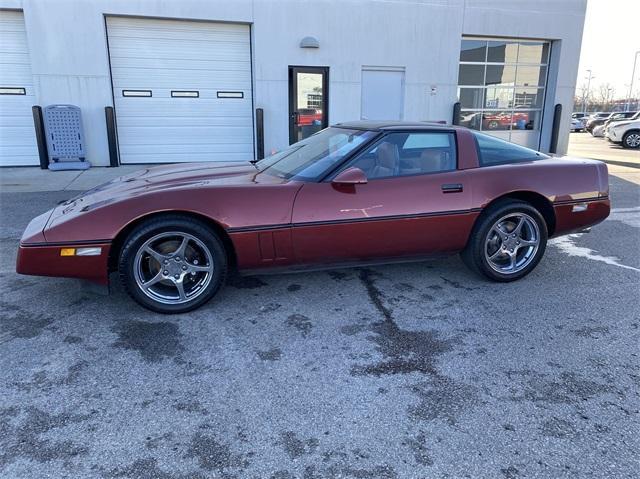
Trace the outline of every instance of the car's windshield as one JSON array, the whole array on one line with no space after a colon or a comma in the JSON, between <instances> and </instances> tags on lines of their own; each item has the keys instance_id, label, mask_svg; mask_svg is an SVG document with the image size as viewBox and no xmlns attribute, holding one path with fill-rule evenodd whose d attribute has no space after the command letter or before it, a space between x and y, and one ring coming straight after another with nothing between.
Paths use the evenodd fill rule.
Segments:
<instances>
[{"instance_id":1,"label":"car's windshield","mask_svg":"<svg viewBox=\"0 0 640 479\"><path fill-rule=\"evenodd\" d=\"M319 132L302 141L296 143L284 150L276 153L257 162L256 166L259 171L286 179L296 179L304 181L310 181L318 179L342 161L352 151L376 135L375 131L330 127Z\"/></svg>"}]
</instances>

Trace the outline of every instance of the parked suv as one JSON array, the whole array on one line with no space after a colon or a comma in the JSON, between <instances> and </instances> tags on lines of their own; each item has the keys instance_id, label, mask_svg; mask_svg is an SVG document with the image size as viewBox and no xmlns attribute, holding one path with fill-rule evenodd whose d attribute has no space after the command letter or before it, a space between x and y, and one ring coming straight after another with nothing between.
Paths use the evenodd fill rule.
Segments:
<instances>
[{"instance_id":1,"label":"parked suv","mask_svg":"<svg viewBox=\"0 0 640 479\"><path fill-rule=\"evenodd\" d=\"M611 114L610 112L598 112L590 115L587 119L585 123L585 129L591 133L595 127L603 123Z\"/></svg>"},{"instance_id":2,"label":"parked suv","mask_svg":"<svg viewBox=\"0 0 640 479\"><path fill-rule=\"evenodd\" d=\"M601 116L591 117L588 121L586 125L586 130L592 133L594 128L601 125L604 125L606 121L617 119L623 119L632 117L637 112L634 111L630 112L614 112L607 114L606 113Z\"/></svg>"},{"instance_id":3,"label":"parked suv","mask_svg":"<svg viewBox=\"0 0 640 479\"><path fill-rule=\"evenodd\" d=\"M611 142L621 144L625 148L640 149L640 119L635 119L633 120L616 122L609 125L607 132L607 137Z\"/></svg>"},{"instance_id":4,"label":"parked suv","mask_svg":"<svg viewBox=\"0 0 640 479\"><path fill-rule=\"evenodd\" d=\"M612 113L610 117L606 119L604 123L605 127L612 123L622 121L628 120L637 119L638 113L637 111L629 111L625 112Z\"/></svg>"},{"instance_id":5,"label":"parked suv","mask_svg":"<svg viewBox=\"0 0 640 479\"><path fill-rule=\"evenodd\" d=\"M629 118L614 118L607 120L603 126L604 126L603 136L608 138L608 132L609 128L618 124L619 122L624 121L629 121L640 120L640 112L635 112L635 114Z\"/></svg>"}]
</instances>

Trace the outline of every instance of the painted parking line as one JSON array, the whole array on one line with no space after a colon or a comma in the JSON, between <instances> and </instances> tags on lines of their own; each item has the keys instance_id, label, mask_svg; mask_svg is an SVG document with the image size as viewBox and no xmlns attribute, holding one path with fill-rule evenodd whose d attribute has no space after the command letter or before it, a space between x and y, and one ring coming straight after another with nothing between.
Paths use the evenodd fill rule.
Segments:
<instances>
[{"instance_id":1,"label":"painted parking line","mask_svg":"<svg viewBox=\"0 0 640 479\"><path fill-rule=\"evenodd\" d=\"M614 256L604 256L599 254L595 251L587 247L579 246L574 243L583 235L580 233L555 238L550 240L549 243L557 248L562 252L570 256L576 257L580 257L595 261L602 262L614 266L635 271L640 273L640 269L631 266L625 265L620 262L620 259Z\"/></svg>"}]
</instances>

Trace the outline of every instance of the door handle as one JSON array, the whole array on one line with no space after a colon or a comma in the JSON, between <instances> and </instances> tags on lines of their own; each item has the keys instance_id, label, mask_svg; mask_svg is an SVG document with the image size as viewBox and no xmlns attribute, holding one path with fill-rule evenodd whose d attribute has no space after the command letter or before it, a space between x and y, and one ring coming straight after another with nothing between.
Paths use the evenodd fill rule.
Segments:
<instances>
[{"instance_id":1,"label":"door handle","mask_svg":"<svg viewBox=\"0 0 640 479\"><path fill-rule=\"evenodd\" d=\"M463 185L461 184L442 184L441 187L443 193L454 193L463 192Z\"/></svg>"}]
</instances>

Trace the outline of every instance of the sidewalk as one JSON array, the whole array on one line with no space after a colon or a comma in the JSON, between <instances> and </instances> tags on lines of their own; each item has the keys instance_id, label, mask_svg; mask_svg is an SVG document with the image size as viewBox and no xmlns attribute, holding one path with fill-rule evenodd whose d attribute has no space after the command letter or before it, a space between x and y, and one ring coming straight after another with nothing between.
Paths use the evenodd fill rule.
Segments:
<instances>
[{"instance_id":1,"label":"sidewalk","mask_svg":"<svg viewBox=\"0 0 640 479\"><path fill-rule=\"evenodd\" d=\"M43 170L38 167L18 167L0 168L0 193L60 191L84 191L115 178L146 167L151 165L128 165L113 168L103 167L94 167L88 170L80 171L57 171Z\"/></svg>"}]
</instances>

